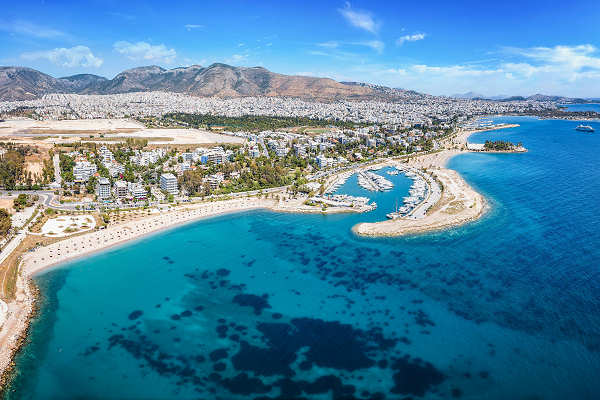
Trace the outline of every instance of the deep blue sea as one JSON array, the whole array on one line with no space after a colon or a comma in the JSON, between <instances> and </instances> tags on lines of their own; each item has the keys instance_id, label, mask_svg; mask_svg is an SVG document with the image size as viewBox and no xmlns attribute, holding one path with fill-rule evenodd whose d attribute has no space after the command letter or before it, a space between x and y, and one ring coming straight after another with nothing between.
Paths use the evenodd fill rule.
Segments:
<instances>
[{"instance_id":1,"label":"deep blue sea","mask_svg":"<svg viewBox=\"0 0 600 400\"><path fill-rule=\"evenodd\" d=\"M449 166L459 171L490 202L490 211L478 222L444 232L403 238L373 239L356 237L350 230L356 222L382 219L406 193L411 182L404 176L389 177L397 184L393 191L374 195L359 188L352 177L339 191L370 196L380 205L376 211L359 215L298 215L260 211L220 217L193 223L49 271L35 278L43 295L41 311L32 328L30 342L16 360L18 373L6 398L15 399L185 399L312 398L403 399L596 399L600 398L600 135L574 131L577 122L510 117L493 119L497 122L518 122L520 127L477 134L470 141L500 140L522 141L529 150L526 154L463 154L452 159ZM598 133L600 123L592 122Z\"/></svg>"},{"instance_id":2,"label":"deep blue sea","mask_svg":"<svg viewBox=\"0 0 600 400\"><path fill-rule=\"evenodd\" d=\"M600 112L600 103L587 103L583 104L569 104L563 105L566 109L566 111L578 112L579 111L585 112L586 111L591 111Z\"/></svg>"}]
</instances>

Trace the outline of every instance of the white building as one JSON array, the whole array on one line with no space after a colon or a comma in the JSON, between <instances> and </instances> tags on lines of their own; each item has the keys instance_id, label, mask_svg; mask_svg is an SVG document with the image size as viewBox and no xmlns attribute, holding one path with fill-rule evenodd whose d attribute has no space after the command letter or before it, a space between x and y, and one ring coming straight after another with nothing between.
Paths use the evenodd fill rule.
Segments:
<instances>
[{"instance_id":1,"label":"white building","mask_svg":"<svg viewBox=\"0 0 600 400\"><path fill-rule=\"evenodd\" d=\"M171 194L176 195L178 194L178 188L177 179L173 174L169 173L163 173L165 174L161 174L160 181L160 186L162 190L166 191Z\"/></svg>"},{"instance_id":2,"label":"white building","mask_svg":"<svg viewBox=\"0 0 600 400\"><path fill-rule=\"evenodd\" d=\"M112 161L112 162L105 163L105 165L108 170L110 175L114 178L120 175L125 173L125 167L121 164L117 163L116 161Z\"/></svg>"},{"instance_id":3,"label":"white building","mask_svg":"<svg viewBox=\"0 0 600 400\"><path fill-rule=\"evenodd\" d=\"M96 165L87 161L82 161L80 162L76 162L73 168L74 181L79 182L87 182L91 176L93 176L97 171Z\"/></svg>"},{"instance_id":4,"label":"white building","mask_svg":"<svg viewBox=\"0 0 600 400\"><path fill-rule=\"evenodd\" d=\"M208 182L210 186L213 190L218 188L223 181L224 177L222 173L217 173L206 177L206 181Z\"/></svg>"},{"instance_id":5,"label":"white building","mask_svg":"<svg viewBox=\"0 0 600 400\"><path fill-rule=\"evenodd\" d=\"M206 154L207 160L207 162L211 162L215 164L221 164L225 162L226 160L226 155L223 149L221 148L215 148L210 152Z\"/></svg>"},{"instance_id":6,"label":"white building","mask_svg":"<svg viewBox=\"0 0 600 400\"><path fill-rule=\"evenodd\" d=\"M142 200L147 198L147 194L146 190L141 183L129 183L129 191L134 199L138 200Z\"/></svg>"},{"instance_id":7,"label":"white building","mask_svg":"<svg viewBox=\"0 0 600 400\"><path fill-rule=\"evenodd\" d=\"M114 159L113 153L104 146L103 146L99 149L99 153L102 159L103 163L107 163L113 161Z\"/></svg>"},{"instance_id":8,"label":"white building","mask_svg":"<svg viewBox=\"0 0 600 400\"><path fill-rule=\"evenodd\" d=\"M115 196L118 198L125 198L127 195L128 191L128 187L127 182L121 180L115 182L114 187Z\"/></svg>"},{"instance_id":9,"label":"white building","mask_svg":"<svg viewBox=\"0 0 600 400\"><path fill-rule=\"evenodd\" d=\"M100 178L98 181L97 190L97 194L100 199L109 199L111 196L111 192L110 181L106 178Z\"/></svg>"},{"instance_id":10,"label":"white building","mask_svg":"<svg viewBox=\"0 0 600 400\"><path fill-rule=\"evenodd\" d=\"M323 155L318 155L315 160L319 168L322 169L326 168L332 165L333 161L331 158L328 158Z\"/></svg>"}]
</instances>

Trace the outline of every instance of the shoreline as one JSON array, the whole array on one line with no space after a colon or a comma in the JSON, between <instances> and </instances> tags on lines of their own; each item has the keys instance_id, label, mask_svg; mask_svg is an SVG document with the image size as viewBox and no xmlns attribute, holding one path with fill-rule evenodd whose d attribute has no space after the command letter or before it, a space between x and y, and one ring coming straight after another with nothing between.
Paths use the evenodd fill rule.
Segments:
<instances>
[{"instance_id":1,"label":"shoreline","mask_svg":"<svg viewBox=\"0 0 600 400\"><path fill-rule=\"evenodd\" d=\"M304 205L297 199L284 202L271 199L262 199L252 197L212 202L184 205L178 209L145 217L139 220L122 223L102 230L97 230L66 238L60 241L22 253L18 268L16 299L8 303L9 310L0 330L0 393L4 392L13 372L15 356L27 341L29 326L35 314L38 290L32 278L38 274L58 266L66 265L82 258L134 243L147 237L153 236L181 226L216 217L261 209L279 212L323 214L362 212L366 210L340 207L335 209L330 208L325 211L321 209Z\"/></svg>"},{"instance_id":2,"label":"shoreline","mask_svg":"<svg viewBox=\"0 0 600 400\"><path fill-rule=\"evenodd\" d=\"M0 393L4 392L14 370L14 357L27 342L29 328L36 311L38 290L32 278L36 275L51 268L69 263L87 256L129 244L183 225L214 217L261 209L277 212L322 214L363 212L368 210L345 207L323 209L304 205L300 199L278 201L274 199L247 197L227 200L182 205L177 209L144 217L139 220L121 223L102 230L96 230L67 238L22 254L17 273L17 289L15 300L11 301L6 319L0 330ZM468 137L474 133L515 127L519 124L508 124L480 130L462 130L447 141L446 145L454 145L455 148L409 157L404 160L409 166L416 168L429 168L434 180L443 184L442 198L431 208L436 210L421 219L401 219L371 223L359 223L351 229L360 236L396 236L422 233L456 227L480 218L486 211L487 204L484 197L469 186L456 171L445 168L448 161L455 155L472 152L465 149ZM365 167L393 165L401 161L389 159ZM443 215L444 210L456 213Z\"/></svg>"},{"instance_id":3,"label":"shoreline","mask_svg":"<svg viewBox=\"0 0 600 400\"><path fill-rule=\"evenodd\" d=\"M425 216L421 219L400 218L369 223L359 223L353 226L352 230L356 235L366 237L395 237L421 234L431 232L437 232L452 228L459 227L479 219L487 212L489 206L484 196L471 187L458 172L447 168L448 161L457 155L466 153L519 154L528 151L475 151L467 149L468 138L475 133L518 127L520 124L505 124L483 129L463 130L447 140L446 145L454 145L454 149L445 149L439 152L423 155L414 159L408 159L406 163L410 167L426 169L428 173L436 183L441 185L442 193L441 198L427 211Z\"/></svg>"},{"instance_id":4,"label":"shoreline","mask_svg":"<svg viewBox=\"0 0 600 400\"><path fill-rule=\"evenodd\" d=\"M352 231L359 236L372 237L394 237L412 235L440 231L461 226L480 219L489 208L484 196L475 191L456 171L444 168L430 171L435 180L442 183L442 195L440 199L426 214L424 218L418 219L401 218L370 223L359 223L353 226Z\"/></svg>"}]
</instances>

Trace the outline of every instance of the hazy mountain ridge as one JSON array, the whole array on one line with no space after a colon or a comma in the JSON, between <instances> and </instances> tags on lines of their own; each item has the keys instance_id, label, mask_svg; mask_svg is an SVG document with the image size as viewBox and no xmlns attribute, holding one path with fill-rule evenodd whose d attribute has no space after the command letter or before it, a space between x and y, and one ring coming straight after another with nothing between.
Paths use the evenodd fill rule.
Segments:
<instances>
[{"instance_id":1,"label":"hazy mountain ridge","mask_svg":"<svg viewBox=\"0 0 600 400\"><path fill-rule=\"evenodd\" d=\"M123 71L111 79L91 74L82 74L59 78L25 67L0 67L0 100L21 100L34 99L50 93L111 94L145 91L169 91L204 97L282 96L325 101L336 100L392 100L409 96L423 96L415 92L366 84L338 82L328 78L319 78L304 76L293 76L274 73L262 67L236 67L224 64L213 64L208 67L197 66L181 67L168 70L157 66L144 66Z\"/></svg>"},{"instance_id":2,"label":"hazy mountain ridge","mask_svg":"<svg viewBox=\"0 0 600 400\"><path fill-rule=\"evenodd\" d=\"M587 98L588 99L580 98L572 98L563 96L559 96L536 94L529 96L510 96L506 95L488 96L473 92L467 92L460 94L455 94L449 97L460 99L483 100L506 101L536 101L564 103L584 103L596 100L595 99Z\"/></svg>"},{"instance_id":3,"label":"hazy mountain ridge","mask_svg":"<svg viewBox=\"0 0 600 400\"><path fill-rule=\"evenodd\" d=\"M0 67L0 100L6 101L35 99L50 93L99 94L113 94L146 91L164 91L182 93L202 97L214 96L228 98L235 97L258 96L289 97L322 101L345 100L376 100L391 101L409 98L422 98L428 96L411 90L399 89L359 82L338 82L332 79L278 74L261 67L236 67L220 63L204 67L197 65L167 69L157 66L144 66L123 71L111 79L91 74L81 74L57 78L27 67ZM518 96L486 96L473 92L449 96L460 99L478 99L500 101L511 101L524 100L579 103L588 102L594 100L537 94L528 97Z\"/></svg>"}]
</instances>

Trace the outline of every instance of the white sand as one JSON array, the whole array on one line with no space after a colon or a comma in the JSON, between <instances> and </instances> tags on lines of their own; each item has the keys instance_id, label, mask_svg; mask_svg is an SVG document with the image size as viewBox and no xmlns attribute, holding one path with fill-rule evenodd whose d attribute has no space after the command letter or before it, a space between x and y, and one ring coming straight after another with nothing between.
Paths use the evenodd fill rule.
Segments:
<instances>
[{"instance_id":1,"label":"white sand","mask_svg":"<svg viewBox=\"0 0 600 400\"><path fill-rule=\"evenodd\" d=\"M50 237L63 237L78 233L85 231L92 230L96 225L95 218L91 215L79 215L77 216L63 216L47 220L41 229L41 234Z\"/></svg>"}]
</instances>

